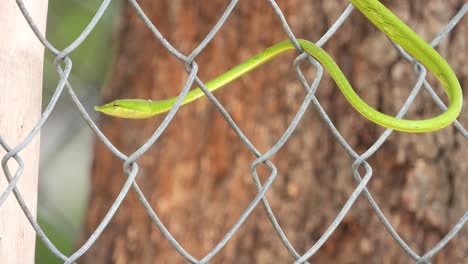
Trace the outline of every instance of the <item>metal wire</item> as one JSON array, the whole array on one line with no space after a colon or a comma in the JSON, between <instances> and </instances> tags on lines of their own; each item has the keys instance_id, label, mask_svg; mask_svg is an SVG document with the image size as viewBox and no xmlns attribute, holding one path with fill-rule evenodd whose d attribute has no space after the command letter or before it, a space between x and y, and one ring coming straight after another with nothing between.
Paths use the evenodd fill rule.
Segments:
<instances>
[{"instance_id":1,"label":"metal wire","mask_svg":"<svg viewBox=\"0 0 468 264\"><path fill-rule=\"evenodd\" d=\"M304 263L317 252L340 224L359 196L363 193L384 227L406 254L419 263L428 263L464 226L468 220L468 211L464 214L446 236L431 249L420 257L398 234L373 198L366 186L373 174L371 165L366 162L382 145L392 133L392 129L386 129L371 147L362 154L355 152L338 131L315 95L323 73L322 66L302 50L279 7L274 0L267 0L279 19L284 31L299 52L293 65L306 93L304 100L295 116L279 140L265 153L259 152L237 125L222 105L197 76L198 68L195 58L208 44L223 25L237 4L237 0L230 1L217 23L198 46L188 55L184 55L169 43L147 16L136 0L128 0L135 11L154 35L173 56L185 63L188 78L175 104L148 140L130 156L125 155L110 142L93 121L78 98L68 80L72 67L72 61L68 56L81 45L96 26L107 9L112 0L104 0L89 23L79 36L62 51L57 49L41 34L21 0L16 0L19 9L37 37L47 50L55 55L56 70L60 80L48 105L38 122L26 137L17 145L11 148L0 134L0 144L7 153L2 157L2 169L9 183L0 196L0 207L12 192L38 236L55 256L67 263L73 263L90 249L109 223L130 189L134 190L154 223L174 248L178 252L190 263L208 263L226 244L258 205L261 202L272 225L284 245L296 263ZM244 144L257 157L250 165L250 172L258 193L234 224L220 241L201 259L195 258L180 245L161 221L158 215L151 206L135 181L138 171L137 161L158 139L177 113L183 99L195 81L224 117L226 121ZM113 154L124 161L123 170L127 178L121 190L105 216L86 242L70 256L64 255L50 240L35 220L15 185L21 176L25 165L19 153L33 140L49 117L63 91L65 86L73 101L88 125ZM298 125L305 112L313 105L331 131L330 132L354 161L351 171L358 184L329 227L309 250L300 255L289 241L277 220L265 196L277 176L277 169L269 159L281 149ZM409 95L396 117L402 118L412 104L422 87L427 91L439 107L443 110L447 108L426 80L426 69L409 55L398 45L394 44L395 48L406 61L413 64L418 78ZM434 47L438 45L442 39L448 35L468 11L468 3L465 3L451 20L430 43ZM322 46L329 40L349 17L355 7L349 5L324 35L317 41L317 45ZM316 76L310 86L299 67L301 60L306 60L316 68ZM271 172L266 181L262 184L256 170L259 164L266 164ZM458 120L452 123L463 137L468 139L468 132ZM12 157L19 166L13 174L6 165ZM363 177L358 170L361 166L366 170Z\"/></svg>"}]
</instances>

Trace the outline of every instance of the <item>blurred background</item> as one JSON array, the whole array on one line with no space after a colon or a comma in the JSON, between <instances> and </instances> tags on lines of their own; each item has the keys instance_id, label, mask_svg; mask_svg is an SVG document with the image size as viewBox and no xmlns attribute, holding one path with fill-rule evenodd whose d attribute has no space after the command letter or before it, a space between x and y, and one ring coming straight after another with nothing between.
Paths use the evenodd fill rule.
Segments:
<instances>
[{"instance_id":1,"label":"blurred background","mask_svg":"<svg viewBox=\"0 0 468 264\"><path fill-rule=\"evenodd\" d=\"M90 168L93 157L92 153L93 135L75 107L68 107L72 102L65 90L57 106L42 130L41 135L41 151L39 193L38 202L38 216L39 222L51 240L65 254L70 254L79 235L86 206ZM69 79L73 88L94 120L98 118L92 107L100 103L100 91L109 75L112 64L113 54L112 37L121 1L113 1L97 26L82 45L70 56L73 62L73 68ZM47 38L57 49L63 49L71 43L81 32L94 15L101 2L88 0L73 0L67 1L49 0L49 6L47 28ZM54 57L50 52L46 52L44 67L44 81L43 110L47 105L59 80L53 64ZM37 242L36 263L41 264L61 263L57 258L53 256L39 239Z\"/></svg>"}]
</instances>

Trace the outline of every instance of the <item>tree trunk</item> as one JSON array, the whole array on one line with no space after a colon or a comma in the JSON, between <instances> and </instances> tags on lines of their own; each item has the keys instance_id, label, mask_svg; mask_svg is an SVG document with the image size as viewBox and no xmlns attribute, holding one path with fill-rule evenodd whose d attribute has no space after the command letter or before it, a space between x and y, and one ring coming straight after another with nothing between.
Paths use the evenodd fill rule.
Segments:
<instances>
[{"instance_id":1,"label":"tree trunk","mask_svg":"<svg viewBox=\"0 0 468 264\"><path fill-rule=\"evenodd\" d=\"M255 159L209 100L204 99L181 108L163 135L145 155L138 159L139 171L137 182L165 225L183 247L196 258L201 258L221 240L256 194L249 170L249 164ZM468 182L464 178L468 173L466 139L451 126L437 132L424 134L393 133L379 151L368 160L374 171L368 188L388 219L413 250L421 255L435 246L457 222L468 207ZM312 105L288 142L272 159L279 173L267 197L285 233L298 252L302 254L309 249L328 227L357 185L352 177L352 160L333 136L314 108ZM385 113L396 114L416 80L412 66L403 61L384 35L355 10L345 24L324 47L338 63L357 91L365 100ZM293 118L304 98L305 94L292 67L293 60L299 53L291 52L251 73L215 94L254 145L263 153L275 144ZM105 102L118 98L141 98L157 100L178 95L187 77L183 64L162 47L130 6L123 10L114 78L105 91ZM276 15L267 1L239 1L230 18L206 48L196 59L199 69L198 76L205 82L270 46L287 38ZM186 263L153 223L132 189L108 227L80 262L88 263ZM315 263L412 263L412 259L402 250L385 229L364 197L360 197L328 241L310 260ZM228 1L144 1L142 7L167 40L187 55L205 36L220 17ZM260 203L243 225L211 263L292 263L294 259L284 247L266 216ZM317 92L319 100L349 144L359 153L363 153L384 130L364 119L350 106L329 76L325 74ZM96 228L125 182L121 161L112 155L101 142L97 142L92 176L92 190L85 228L85 239ZM284 0L277 1L296 36L314 41L318 40L346 7L348 1L312 1ZM448 22L465 1L461 0L404 1L383 1L426 40L431 40ZM130 154L145 142L162 120L163 116L146 120L125 120L105 117L100 126L112 142L125 153ZM437 48L455 70L464 88L468 82L468 67L465 67L467 46L466 39L466 17ZM466 228L432 259L433 263L462 263L468 253L468 236ZM413 118L426 117L440 112L426 92L421 92L406 117ZM310 80L314 77L313 67L304 63L303 68ZM270 173L266 167L259 170L263 182ZM466 125L468 117L465 112L459 120ZM430 83L437 84L430 75ZM439 84L434 89L442 91Z\"/></svg>"}]
</instances>

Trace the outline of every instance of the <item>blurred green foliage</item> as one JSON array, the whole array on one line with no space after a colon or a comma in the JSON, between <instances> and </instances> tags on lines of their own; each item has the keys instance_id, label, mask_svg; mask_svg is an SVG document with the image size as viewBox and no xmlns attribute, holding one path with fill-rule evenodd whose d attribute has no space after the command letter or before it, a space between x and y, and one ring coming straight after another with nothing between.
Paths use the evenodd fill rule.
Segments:
<instances>
[{"instance_id":1,"label":"blurred green foliage","mask_svg":"<svg viewBox=\"0 0 468 264\"><path fill-rule=\"evenodd\" d=\"M71 75L73 79L78 79L79 85L72 83L74 90L86 89L90 86L100 86L105 79L112 62L113 51L112 46L112 40L113 32L115 27L116 15L119 9L120 1L113 1L110 5L100 21L83 43L69 55L73 62L73 66ZM80 0L50 0L47 24L47 39L58 49L62 50L72 43L89 23L102 1ZM58 76L53 64L54 56L52 53L47 51L45 54L44 75L44 97L43 102L47 102L57 85L58 81Z\"/></svg>"},{"instance_id":2,"label":"blurred green foliage","mask_svg":"<svg viewBox=\"0 0 468 264\"><path fill-rule=\"evenodd\" d=\"M113 1L96 27L84 42L69 56L73 62L73 67L69 80L77 94L85 94L90 89L100 89L102 85L107 79L113 59L112 39L120 7L121 1ZM47 31L47 39L58 49L62 50L75 40L92 18L102 1L80 0L49 0ZM52 207L53 201L48 201L39 197L38 222L55 246L65 255L69 255L75 251L78 244L80 228L70 223L63 216L77 218L82 222L82 211L78 211L79 206L71 206L67 208L56 208L52 210L40 210L44 208ZM55 90L59 79L53 63L55 56L46 50L44 66L44 81L43 106L48 103L52 94ZM36 249L36 264L47 264L64 263L51 253L41 240L37 238ZM55 211L60 210L60 214L50 214ZM47 185L47 179L40 182ZM63 97L67 97L64 92Z\"/></svg>"},{"instance_id":3,"label":"blurred green foliage","mask_svg":"<svg viewBox=\"0 0 468 264\"><path fill-rule=\"evenodd\" d=\"M44 231L57 248L64 254L69 255L73 253L75 245L76 235L59 228L48 221L39 217L38 223ZM36 243L36 264L45 264L64 263L61 261L51 253L44 243L38 239Z\"/></svg>"}]
</instances>

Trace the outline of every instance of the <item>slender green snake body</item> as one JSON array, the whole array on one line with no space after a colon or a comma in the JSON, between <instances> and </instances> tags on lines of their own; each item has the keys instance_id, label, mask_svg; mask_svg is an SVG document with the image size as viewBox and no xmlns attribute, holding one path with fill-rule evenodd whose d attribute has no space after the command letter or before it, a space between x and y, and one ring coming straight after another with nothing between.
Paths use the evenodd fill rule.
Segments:
<instances>
[{"instance_id":1,"label":"slender green snake body","mask_svg":"<svg viewBox=\"0 0 468 264\"><path fill-rule=\"evenodd\" d=\"M357 95L340 69L331 57L322 49L311 42L299 39L298 42L303 50L320 62L328 71L350 104L364 117L384 127L407 132L424 132L433 131L447 126L457 118L461 111L463 97L461 87L453 71L446 61L429 45L395 15L377 0L351 0L349 1L388 37L403 48L417 60L427 67L441 83L448 96L449 102L449 108L439 115L429 119L419 120L398 119L380 112L371 107ZM120 99L104 105L95 107L96 110L108 115L123 118L146 118L169 111L178 98L174 97L160 101L155 101L139 99ZM288 40L272 46L255 56L217 77L204 84L209 91L214 91L283 53L290 50L295 50L293 44ZM199 87L189 92L183 101L182 105L189 103L205 95Z\"/></svg>"}]
</instances>

